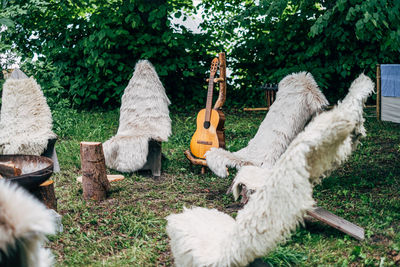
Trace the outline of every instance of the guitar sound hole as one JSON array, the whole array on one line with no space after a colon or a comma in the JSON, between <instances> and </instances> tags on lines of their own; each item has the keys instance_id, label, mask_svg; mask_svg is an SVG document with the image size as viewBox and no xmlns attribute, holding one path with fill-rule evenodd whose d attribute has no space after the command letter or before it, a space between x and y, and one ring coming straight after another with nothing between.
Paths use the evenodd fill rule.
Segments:
<instances>
[{"instance_id":1,"label":"guitar sound hole","mask_svg":"<svg viewBox=\"0 0 400 267\"><path fill-rule=\"evenodd\" d=\"M210 122L209 121L205 121L204 124L204 128L207 129L210 127Z\"/></svg>"}]
</instances>

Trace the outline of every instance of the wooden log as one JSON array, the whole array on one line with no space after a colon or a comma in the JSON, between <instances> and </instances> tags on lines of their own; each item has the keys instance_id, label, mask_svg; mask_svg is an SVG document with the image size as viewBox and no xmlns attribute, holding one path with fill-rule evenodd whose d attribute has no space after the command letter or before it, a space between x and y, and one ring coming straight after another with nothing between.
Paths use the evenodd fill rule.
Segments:
<instances>
[{"instance_id":1,"label":"wooden log","mask_svg":"<svg viewBox=\"0 0 400 267\"><path fill-rule=\"evenodd\" d=\"M20 168L15 167L15 165L10 162L2 162L4 163L0 163L0 175L3 177L10 177L17 176L21 175L22 172Z\"/></svg>"},{"instance_id":2,"label":"wooden log","mask_svg":"<svg viewBox=\"0 0 400 267\"><path fill-rule=\"evenodd\" d=\"M36 189L31 192L37 198L46 205L47 208L57 211L57 200L55 194L54 185L54 181L52 180L48 180L43 183Z\"/></svg>"},{"instance_id":3,"label":"wooden log","mask_svg":"<svg viewBox=\"0 0 400 267\"><path fill-rule=\"evenodd\" d=\"M110 184L107 178L105 162L102 146L102 143L98 142L80 142L80 148L81 160L82 176L83 196L85 200L93 200L100 201L105 199L107 191L110 189Z\"/></svg>"}]
</instances>

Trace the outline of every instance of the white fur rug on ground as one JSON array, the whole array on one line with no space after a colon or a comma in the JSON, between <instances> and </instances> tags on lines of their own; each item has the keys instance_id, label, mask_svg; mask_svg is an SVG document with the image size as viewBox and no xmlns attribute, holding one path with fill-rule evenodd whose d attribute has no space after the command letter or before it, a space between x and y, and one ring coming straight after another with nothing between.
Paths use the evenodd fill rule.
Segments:
<instances>
[{"instance_id":1,"label":"white fur rug on ground","mask_svg":"<svg viewBox=\"0 0 400 267\"><path fill-rule=\"evenodd\" d=\"M167 141L171 133L171 123L168 106L170 102L165 92L165 90L152 64L148 60L144 60L137 63L132 77L123 94L120 112L119 127L116 135L104 143L103 147L106 164L109 168L124 172L133 172L143 167L146 162L148 151L148 143L150 139L158 141Z\"/></svg>"},{"instance_id":2,"label":"white fur rug on ground","mask_svg":"<svg viewBox=\"0 0 400 267\"><path fill-rule=\"evenodd\" d=\"M255 166L243 166L238 173L238 183L246 184L255 178L261 182L251 196L247 205L239 211L235 219L224 213L218 211L198 207L184 210L181 214L174 214L167 217L167 232L170 238L170 243L176 266L246 266L257 258L265 255L273 250L277 244L284 242L302 221L305 213L313 208L314 202L312 197L313 187L325 174L340 165L351 153L355 149L359 138L365 134L363 112L363 106L368 96L373 92L374 83L363 74L352 83L347 97L333 109L318 115L309 124L294 140L272 168L262 168Z\"/></svg>"},{"instance_id":3,"label":"white fur rug on ground","mask_svg":"<svg viewBox=\"0 0 400 267\"><path fill-rule=\"evenodd\" d=\"M18 154L41 155L47 147L48 140L56 137L52 130L52 117L50 109L47 104L46 100L40 87L33 77L29 78L19 70L15 70L10 77L6 81L3 86L0 122L0 154Z\"/></svg>"},{"instance_id":4,"label":"white fur rug on ground","mask_svg":"<svg viewBox=\"0 0 400 267\"><path fill-rule=\"evenodd\" d=\"M322 110L328 103L311 74L306 72L301 72L286 76L278 85L278 90L276 99L271 107L253 139L251 139L246 147L236 152L230 152L220 148L213 148L206 153L207 166L218 176L223 177L227 175L227 167L234 167L238 169L245 165L251 165L266 168L272 167L299 132L303 130L305 125L314 114Z\"/></svg>"}]
</instances>

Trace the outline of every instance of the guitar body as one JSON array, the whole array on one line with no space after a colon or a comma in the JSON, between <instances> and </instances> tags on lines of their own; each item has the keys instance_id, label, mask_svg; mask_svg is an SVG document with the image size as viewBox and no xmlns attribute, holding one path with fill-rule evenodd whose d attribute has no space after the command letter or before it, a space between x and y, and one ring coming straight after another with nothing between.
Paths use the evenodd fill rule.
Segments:
<instances>
[{"instance_id":1,"label":"guitar body","mask_svg":"<svg viewBox=\"0 0 400 267\"><path fill-rule=\"evenodd\" d=\"M205 159L204 154L213 147L220 148L225 148L225 139L224 128L225 116L222 111L213 109L211 109L211 115L208 128L206 128L204 118L206 113L206 109L203 109L198 113L196 122L197 128L191 140L190 147L191 152L194 157Z\"/></svg>"}]
</instances>

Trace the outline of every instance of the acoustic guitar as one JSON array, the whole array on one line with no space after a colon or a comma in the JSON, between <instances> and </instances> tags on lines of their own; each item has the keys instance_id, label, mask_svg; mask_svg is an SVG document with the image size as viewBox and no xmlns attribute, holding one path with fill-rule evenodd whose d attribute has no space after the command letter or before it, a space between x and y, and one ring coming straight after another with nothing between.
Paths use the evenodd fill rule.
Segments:
<instances>
[{"instance_id":1,"label":"acoustic guitar","mask_svg":"<svg viewBox=\"0 0 400 267\"><path fill-rule=\"evenodd\" d=\"M225 117L221 110L212 109L213 88L214 84L214 78L218 68L218 58L216 58L212 61L211 65L207 97L206 108L201 110L200 111L197 116L197 121L196 119L197 126L196 130L191 140L190 147L192 155L198 158L205 159L204 154L213 147L219 148L225 148L225 142L224 127Z\"/></svg>"}]
</instances>

